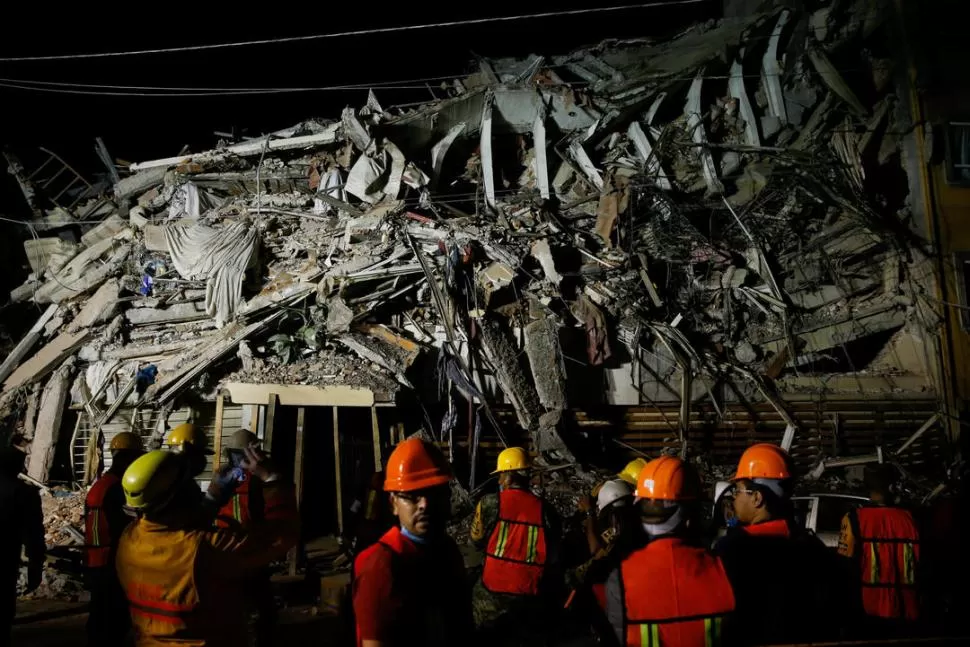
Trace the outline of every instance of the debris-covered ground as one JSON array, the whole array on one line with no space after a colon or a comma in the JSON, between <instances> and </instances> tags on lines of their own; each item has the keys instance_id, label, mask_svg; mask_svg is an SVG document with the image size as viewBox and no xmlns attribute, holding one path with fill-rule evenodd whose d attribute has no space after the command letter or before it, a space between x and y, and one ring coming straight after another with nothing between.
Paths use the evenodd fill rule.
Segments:
<instances>
[{"instance_id":1,"label":"debris-covered ground","mask_svg":"<svg viewBox=\"0 0 970 647\"><path fill-rule=\"evenodd\" d=\"M469 76L444 84L449 98L404 108L384 108L375 92L331 121L308 121L259 139L223 143L217 149L133 164L116 177L111 191L89 196L69 208L37 209L37 229L52 232L78 221L99 221L74 242L52 235L25 243L34 274L10 296L48 308L0 369L3 406L17 409L31 453L29 474L44 482L52 462L51 444L66 404L85 409L98 427L123 404L164 409L189 390L204 399L225 379L267 383L360 386L393 398L396 391L428 388L412 371L421 358L432 358L446 399L474 399L486 424L495 426L491 404L509 404L549 466L575 461L561 434L560 414L585 393L617 404L625 388L638 404L682 402L673 445L685 444L692 404L769 402L788 425L784 444L799 443L797 422L786 410L785 394L839 388L841 376L858 397L872 395L862 380L892 375L894 390L932 391L931 366L923 340L940 326L929 263L913 234L901 140L910 126L892 78L890 15L862 1L818 3L812 12L771 5L763 14L695 26L668 42L611 41L561 56L481 60ZM609 383L567 390L576 367L612 370ZM636 364L643 380L619 386L618 366ZM441 438L459 421L453 414L442 423ZM38 199L21 172L26 197Z\"/></svg>"},{"instance_id":2,"label":"debris-covered ground","mask_svg":"<svg viewBox=\"0 0 970 647\"><path fill-rule=\"evenodd\" d=\"M26 598L84 601L89 595L85 592L79 570L75 567L80 566L80 549L84 542L84 507L85 493L56 488L41 493L45 539L48 546L49 554L42 584ZM21 568L19 587L25 586L27 577L26 568Z\"/></svg>"}]
</instances>

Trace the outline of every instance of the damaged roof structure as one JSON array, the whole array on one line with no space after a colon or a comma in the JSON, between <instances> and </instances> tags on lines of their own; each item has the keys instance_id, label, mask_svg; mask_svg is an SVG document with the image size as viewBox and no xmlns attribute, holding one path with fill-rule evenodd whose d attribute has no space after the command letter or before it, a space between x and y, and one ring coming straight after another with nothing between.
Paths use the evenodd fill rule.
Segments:
<instances>
[{"instance_id":1,"label":"damaged roof structure","mask_svg":"<svg viewBox=\"0 0 970 647\"><path fill-rule=\"evenodd\" d=\"M30 476L46 482L63 414L70 404L101 427L124 405L164 413L186 394L208 398L227 382L366 388L388 403L403 391L437 393L411 369L429 356L447 397L475 401L485 425L502 435L506 409L550 464L574 461L562 415L589 402L677 410L664 443L677 451L704 444L691 411L710 406L722 420L768 407L785 424L775 441L795 448L802 432L814 439L812 462L831 454L792 409L798 397L912 398L941 408L933 343L940 321L933 299L932 268L910 227L893 62L882 54L888 15L860 1L825 3L807 13L779 4L756 15L695 26L669 41L610 41L562 56L479 60L475 72L440 87L447 97L418 106L384 109L375 93L330 121L310 121L260 138L131 165L108 192L36 216L49 227L95 219L78 242L43 236L24 243L34 273L10 298L47 308L0 369L1 405L17 412L31 445ZM451 409L435 434L444 437L459 422ZM21 169L16 175L28 197L37 192Z\"/></svg>"}]
</instances>

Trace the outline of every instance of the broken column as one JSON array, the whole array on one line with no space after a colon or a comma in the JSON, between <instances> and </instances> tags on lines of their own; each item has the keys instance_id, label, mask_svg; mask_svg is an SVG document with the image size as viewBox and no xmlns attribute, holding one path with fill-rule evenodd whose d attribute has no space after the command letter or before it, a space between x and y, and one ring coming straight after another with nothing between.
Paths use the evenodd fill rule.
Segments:
<instances>
[{"instance_id":1,"label":"broken column","mask_svg":"<svg viewBox=\"0 0 970 647\"><path fill-rule=\"evenodd\" d=\"M42 482L46 482L54 459L62 421L69 394L74 362L73 356L63 363L53 374L43 391L28 463L28 476Z\"/></svg>"}]
</instances>

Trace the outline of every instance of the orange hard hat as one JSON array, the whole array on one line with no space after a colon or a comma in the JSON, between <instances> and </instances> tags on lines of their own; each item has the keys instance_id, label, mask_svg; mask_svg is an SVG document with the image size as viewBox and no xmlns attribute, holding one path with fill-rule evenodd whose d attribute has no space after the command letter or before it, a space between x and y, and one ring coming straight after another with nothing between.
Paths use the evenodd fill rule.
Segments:
<instances>
[{"instance_id":1,"label":"orange hard hat","mask_svg":"<svg viewBox=\"0 0 970 647\"><path fill-rule=\"evenodd\" d=\"M664 456L651 461L640 471L635 494L637 499L644 499L674 501L684 501L696 499L700 488L699 478L692 468L680 458L669 456Z\"/></svg>"},{"instance_id":2,"label":"orange hard hat","mask_svg":"<svg viewBox=\"0 0 970 647\"><path fill-rule=\"evenodd\" d=\"M733 480L746 479L766 479L781 480L791 478L790 459L788 454L778 446L768 443L761 443L749 447L743 454L739 462L737 471Z\"/></svg>"},{"instance_id":3,"label":"orange hard hat","mask_svg":"<svg viewBox=\"0 0 970 647\"><path fill-rule=\"evenodd\" d=\"M384 490L391 492L408 492L448 484L451 479L451 469L443 454L433 444L417 438L410 438L398 444L390 455L385 472Z\"/></svg>"}]
</instances>

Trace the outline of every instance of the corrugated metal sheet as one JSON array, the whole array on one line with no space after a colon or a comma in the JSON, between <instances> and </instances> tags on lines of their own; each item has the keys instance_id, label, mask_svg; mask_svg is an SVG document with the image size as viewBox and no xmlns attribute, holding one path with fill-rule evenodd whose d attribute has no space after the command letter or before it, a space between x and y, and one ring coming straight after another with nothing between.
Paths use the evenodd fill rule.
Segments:
<instances>
[{"instance_id":1,"label":"corrugated metal sheet","mask_svg":"<svg viewBox=\"0 0 970 647\"><path fill-rule=\"evenodd\" d=\"M127 431L133 431L139 435L148 447L148 441L157 426L160 415L158 411L147 409L138 410L137 415L133 408L122 408L102 430L104 437L104 445L106 449L116 434ZM196 424L203 429L209 440L209 446L213 448L216 425L214 403L202 403L192 410L185 408L173 411L168 418L168 427L171 428L187 421L191 411L194 411ZM77 480L83 480L85 452L92 434L93 422L85 411L79 414L79 421L76 433L72 441L71 451L73 472ZM226 403L223 412L222 438L224 442L236 431L242 427L242 406ZM205 472L198 477L198 481L206 481L211 477L212 461L210 456ZM104 452L105 469L109 468L111 463L110 453Z\"/></svg>"},{"instance_id":2,"label":"corrugated metal sheet","mask_svg":"<svg viewBox=\"0 0 970 647\"><path fill-rule=\"evenodd\" d=\"M874 453L878 444L886 451L893 451L940 409L936 399L901 399L897 400L789 402L788 409L799 426L791 452L797 467L804 471L815 465L821 456L856 456ZM745 448L757 442L781 443L786 424L774 408L767 405L757 405L747 409L737 405L722 407L725 415L721 419L713 407L693 405L687 432L688 445L693 452L714 463L729 464L738 460ZM582 434L617 440L652 456L663 449L678 447L679 407L605 407L595 410L570 410L564 416L563 430L567 438ZM947 454L943 432L937 427L924 434L906 453L900 463L911 468L937 470ZM502 448L497 437L486 423L480 450L485 465L490 464ZM514 411L503 409L496 414L511 442L521 442L522 432L516 428Z\"/></svg>"}]
</instances>

